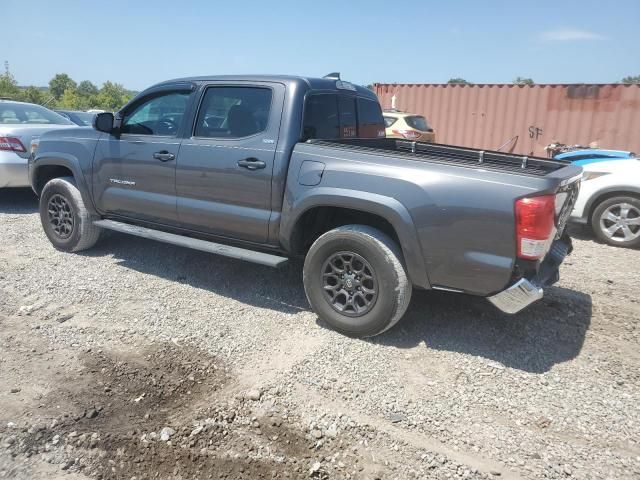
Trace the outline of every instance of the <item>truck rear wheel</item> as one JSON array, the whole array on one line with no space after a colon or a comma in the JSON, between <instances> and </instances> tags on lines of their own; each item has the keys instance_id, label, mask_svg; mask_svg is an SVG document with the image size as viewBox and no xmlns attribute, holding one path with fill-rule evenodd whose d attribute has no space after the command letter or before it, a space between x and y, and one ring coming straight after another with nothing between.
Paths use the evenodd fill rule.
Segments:
<instances>
[{"instance_id":1,"label":"truck rear wheel","mask_svg":"<svg viewBox=\"0 0 640 480\"><path fill-rule=\"evenodd\" d=\"M92 223L98 218L93 216L85 207L80 193L73 177L61 177L53 179L46 183L40 196L39 207L41 222L46 235L56 249L68 252L75 252L85 250L94 246L100 235L101 229Z\"/></svg>"},{"instance_id":2,"label":"truck rear wheel","mask_svg":"<svg viewBox=\"0 0 640 480\"><path fill-rule=\"evenodd\" d=\"M303 272L304 287L308 300L316 314L337 331L352 337L368 337L377 335L394 326L404 314L410 302L412 288L401 260L400 248L394 241L381 231L365 225L347 225L332 230L319 237L310 248L305 260Z\"/></svg>"}]
</instances>

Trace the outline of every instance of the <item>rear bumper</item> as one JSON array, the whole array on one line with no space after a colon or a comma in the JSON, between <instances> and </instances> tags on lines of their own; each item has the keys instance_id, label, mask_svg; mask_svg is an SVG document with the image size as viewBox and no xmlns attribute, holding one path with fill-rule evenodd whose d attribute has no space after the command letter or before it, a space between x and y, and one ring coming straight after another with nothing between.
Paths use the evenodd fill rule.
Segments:
<instances>
[{"instance_id":1,"label":"rear bumper","mask_svg":"<svg viewBox=\"0 0 640 480\"><path fill-rule=\"evenodd\" d=\"M26 187L30 185L28 175L28 166L27 159L19 156L13 152L0 152L0 188L11 187Z\"/></svg>"},{"instance_id":2,"label":"rear bumper","mask_svg":"<svg viewBox=\"0 0 640 480\"><path fill-rule=\"evenodd\" d=\"M543 297L543 288L553 285L559 280L559 268L566 256L570 254L572 250L571 238L565 235L561 239L554 241L549 252L535 275L529 278L520 278L508 288L488 298L492 304L505 313L512 314L517 313L536 301Z\"/></svg>"}]
</instances>

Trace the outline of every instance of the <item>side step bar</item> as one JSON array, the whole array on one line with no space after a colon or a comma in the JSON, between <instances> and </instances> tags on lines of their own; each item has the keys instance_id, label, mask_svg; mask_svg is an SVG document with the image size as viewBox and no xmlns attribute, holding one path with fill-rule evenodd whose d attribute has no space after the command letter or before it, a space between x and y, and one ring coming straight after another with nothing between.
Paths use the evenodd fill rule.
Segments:
<instances>
[{"instance_id":1,"label":"side step bar","mask_svg":"<svg viewBox=\"0 0 640 480\"><path fill-rule=\"evenodd\" d=\"M237 247L229 246L208 241L165 232L161 231L110 220L99 220L94 222L94 225L107 229L129 234L162 242L211 253L273 267L278 267L282 266L288 262L288 258Z\"/></svg>"}]
</instances>

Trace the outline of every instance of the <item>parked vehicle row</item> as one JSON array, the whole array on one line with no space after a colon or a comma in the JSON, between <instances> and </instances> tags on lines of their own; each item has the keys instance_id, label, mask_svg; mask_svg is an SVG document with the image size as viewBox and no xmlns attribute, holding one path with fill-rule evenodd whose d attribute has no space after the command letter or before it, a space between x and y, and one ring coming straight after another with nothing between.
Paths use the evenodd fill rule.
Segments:
<instances>
[{"instance_id":1,"label":"parked vehicle row","mask_svg":"<svg viewBox=\"0 0 640 480\"><path fill-rule=\"evenodd\" d=\"M104 228L272 266L280 266L291 257L304 257L303 284L310 304L319 317L344 334L362 337L380 334L398 322L408 307L413 288L445 290L486 297L499 309L513 314L543 296L543 288L558 280L558 267L571 250L571 239L563 232L578 191L582 169L565 162L385 137L383 113L374 92L333 77L323 79L279 76L211 76L166 81L143 91L116 114L98 113L92 130L78 128L43 134L29 163L30 182L40 201L40 216L47 238L61 251L81 251L94 246Z\"/></svg>"},{"instance_id":2,"label":"parked vehicle row","mask_svg":"<svg viewBox=\"0 0 640 480\"><path fill-rule=\"evenodd\" d=\"M79 126L92 126L93 119L97 113L91 112L78 111L70 110L53 110L57 113L72 121L74 123Z\"/></svg>"},{"instance_id":3,"label":"parked vehicle row","mask_svg":"<svg viewBox=\"0 0 640 480\"><path fill-rule=\"evenodd\" d=\"M583 179L590 182L585 184L570 219L573 223L588 224L599 239L611 245L626 247L640 246L640 226L636 225L638 221L640 197L637 172L638 162L614 163L596 167L592 164L625 159L638 159L633 152L614 150L605 150L574 145L553 144L546 147L557 160L570 161L576 165L584 166L588 172ZM0 144L0 188L28 186L26 161L30 148L30 138L36 138L47 129L64 127L59 118L51 115L51 111L37 105L0 100L4 106L0 106L0 134L5 133ZM424 116L393 109L383 110L386 137L404 139L421 142L435 142L435 133ZM92 110L85 112L69 110L55 110L56 113L79 126L91 126L95 115L103 110ZM225 118L213 114L207 120L207 126L220 127ZM345 138L353 135L353 129L347 125L342 133ZM334 134L330 132L318 132L319 137L333 138ZM24 117L19 117L18 110L26 112ZM25 124L29 126L28 133L23 132Z\"/></svg>"}]
</instances>

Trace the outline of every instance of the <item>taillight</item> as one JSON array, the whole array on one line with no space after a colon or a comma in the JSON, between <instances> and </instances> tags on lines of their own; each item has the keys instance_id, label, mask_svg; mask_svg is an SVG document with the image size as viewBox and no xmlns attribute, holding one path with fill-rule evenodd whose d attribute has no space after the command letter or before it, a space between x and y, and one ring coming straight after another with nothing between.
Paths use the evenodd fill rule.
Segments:
<instances>
[{"instance_id":1,"label":"taillight","mask_svg":"<svg viewBox=\"0 0 640 480\"><path fill-rule=\"evenodd\" d=\"M530 197L517 200L515 206L516 226L517 256L522 259L535 260L542 258L548 250L552 236L555 232L555 195L544 195L542 196Z\"/></svg>"},{"instance_id":2,"label":"taillight","mask_svg":"<svg viewBox=\"0 0 640 480\"><path fill-rule=\"evenodd\" d=\"M403 138L413 140L418 139L422 134L421 132L413 130L391 130L394 134L403 136Z\"/></svg>"},{"instance_id":3,"label":"taillight","mask_svg":"<svg viewBox=\"0 0 640 480\"><path fill-rule=\"evenodd\" d=\"M13 137L4 137L0 136L0 150L8 151L12 151L22 153L26 152L25 148L21 141L17 138Z\"/></svg>"}]
</instances>

